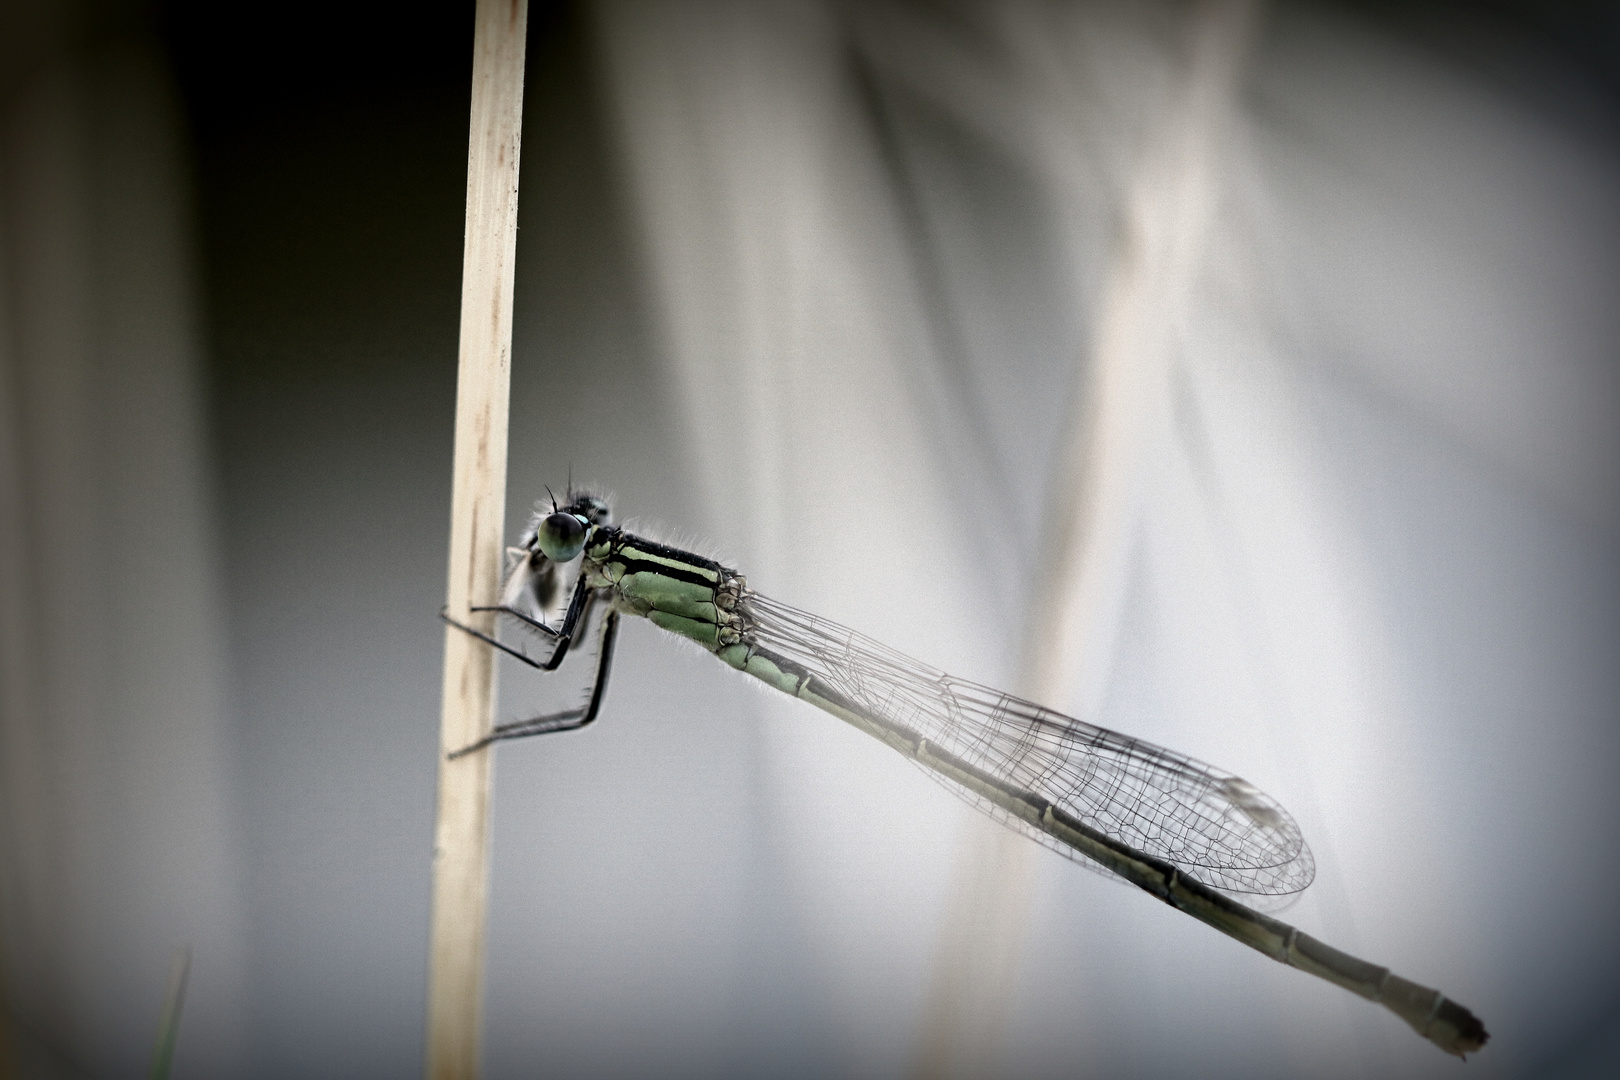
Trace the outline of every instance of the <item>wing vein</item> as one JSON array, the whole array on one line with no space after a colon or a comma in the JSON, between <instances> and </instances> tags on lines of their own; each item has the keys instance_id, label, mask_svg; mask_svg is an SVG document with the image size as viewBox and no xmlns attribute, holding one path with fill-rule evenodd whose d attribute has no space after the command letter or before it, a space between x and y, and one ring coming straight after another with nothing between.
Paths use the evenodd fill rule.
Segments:
<instances>
[{"instance_id":1,"label":"wing vein","mask_svg":"<svg viewBox=\"0 0 1620 1080\"><path fill-rule=\"evenodd\" d=\"M792 660L886 725L904 729L1002 781L1061 808L1089 826L1143 853L1174 863L1209 885L1230 893L1282 896L1303 890L1314 878L1314 861L1296 823L1280 805L1247 782L1185 755L1070 717L990 687L949 676L834 622L752 593L743 601L749 634L755 642ZM1075 859L1083 857L1027 822L1014 817L945 779L946 786L1012 827Z\"/></svg>"}]
</instances>

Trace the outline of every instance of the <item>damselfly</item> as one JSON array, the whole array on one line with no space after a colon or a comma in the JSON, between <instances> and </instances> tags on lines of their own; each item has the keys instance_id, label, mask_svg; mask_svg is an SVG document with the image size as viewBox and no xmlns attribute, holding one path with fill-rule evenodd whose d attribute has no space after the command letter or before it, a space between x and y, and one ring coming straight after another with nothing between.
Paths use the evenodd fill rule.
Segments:
<instances>
[{"instance_id":1,"label":"damselfly","mask_svg":"<svg viewBox=\"0 0 1620 1080\"><path fill-rule=\"evenodd\" d=\"M1327 980L1389 1008L1439 1048L1459 1056L1482 1047L1488 1036L1479 1019L1444 995L1337 950L1233 899L1233 895L1284 896L1309 886L1315 862L1294 821L1280 805L1242 779L1163 748L1104 729L919 663L852 630L755 593L741 574L708 558L650 541L613 526L605 499L571 491L566 505L538 511L511 558L500 604L473 610L505 613L552 645L544 660L457 621L452 624L533 667L554 671L600 609L597 667L586 702L578 708L499 726L452 757L480 750L497 741L576 729L597 718L606 688L621 614L635 615L697 643L733 667L857 727L915 761L991 816L1070 857L1086 860L1274 959ZM546 620L568 593L559 626Z\"/></svg>"}]
</instances>

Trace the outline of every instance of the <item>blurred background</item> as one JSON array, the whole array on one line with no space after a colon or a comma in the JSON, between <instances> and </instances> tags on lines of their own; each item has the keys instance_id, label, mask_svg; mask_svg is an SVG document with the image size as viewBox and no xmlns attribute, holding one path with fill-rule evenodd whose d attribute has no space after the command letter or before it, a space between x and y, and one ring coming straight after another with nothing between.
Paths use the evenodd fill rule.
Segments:
<instances>
[{"instance_id":1,"label":"blurred background","mask_svg":"<svg viewBox=\"0 0 1620 1080\"><path fill-rule=\"evenodd\" d=\"M739 566L756 589L857 628L916 657L1230 768L1289 806L1316 852L1318 880L1282 918L1471 1006L1493 1033L1468 1077L1607 1077L1620 1059L1620 783L1620 19L1602 3L602 2L531 10L507 508L514 535L547 485L597 484L635 528ZM470 70L471 5L3 0L0 31L0 1075L126 1077L148 1067L175 950L192 955L176 1076L397 1077L421 1072L432 829ZM489 1077L1463 1076L1391 1015L989 824L882 746L642 625L628 625L600 723L498 751L485 1052ZM503 671L503 720L573 699L589 668L579 659L548 678Z\"/></svg>"}]
</instances>

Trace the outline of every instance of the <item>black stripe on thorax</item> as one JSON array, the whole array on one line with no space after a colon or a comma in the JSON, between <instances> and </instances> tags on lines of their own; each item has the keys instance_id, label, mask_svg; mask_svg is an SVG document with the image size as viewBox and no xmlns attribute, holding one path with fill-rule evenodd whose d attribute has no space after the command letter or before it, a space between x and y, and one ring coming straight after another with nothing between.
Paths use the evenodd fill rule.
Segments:
<instances>
[{"instance_id":1,"label":"black stripe on thorax","mask_svg":"<svg viewBox=\"0 0 1620 1080\"><path fill-rule=\"evenodd\" d=\"M727 569L718 562L696 554L641 538L632 534L620 532L616 548L628 544L647 554L689 563L719 573Z\"/></svg>"},{"instance_id":2,"label":"black stripe on thorax","mask_svg":"<svg viewBox=\"0 0 1620 1080\"><path fill-rule=\"evenodd\" d=\"M640 573L648 573L711 589L717 587L718 582L699 573L664 563L620 555L613 556L612 561L624 567L624 576Z\"/></svg>"},{"instance_id":3,"label":"black stripe on thorax","mask_svg":"<svg viewBox=\"0 0 1620 1080\"><path fill-rule=\"evenodd\" d=\"M610 547L608 553L600 558L592 556L598 562L614 561L624 565L626 574L643 572L657 574L688 583L712 587L720 583L694 571L649 560L635 558L637 553L653 556L707 570L722 579L728 570L718 562L696 554L661 544L615 529L600 528L598 532L597 541L589 547L597 547L604 539Z\"/></svg>"}]
</instances>

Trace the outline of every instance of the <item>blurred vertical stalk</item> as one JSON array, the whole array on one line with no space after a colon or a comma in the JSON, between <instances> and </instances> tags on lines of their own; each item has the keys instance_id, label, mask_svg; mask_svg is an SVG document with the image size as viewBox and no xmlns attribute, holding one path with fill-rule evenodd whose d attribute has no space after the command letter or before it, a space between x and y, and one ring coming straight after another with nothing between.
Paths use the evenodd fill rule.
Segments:
<instances>
[{"instance_id":1,"label":"blurred vertical stalk","mask_svg":"<svg viewBox=\"0 0 1620 1080\"><path fill-rule=\"evenodd\" d=\"M247 937L232 784L226 618L209 460L189 173L182 111L159 43L88 20L68 35L7 40L14 57L29 57L0 97L0 928L10 1030L18 1070L139 1076L153 1048L140 1016L169 958L162 942L189 941L207 961L185 1056L201 1075L234 1075L243 1071Z\"/></svg>"},{"instance_id":2,"label":"blurred vertical stalk","mask_svg":"<svg viewBox=\"0 0 1620 1080\"><path fill-rule=\"evenodd\" d=\"M1177 317L1186 302L1203 255L1220 187L1220 142L1235 106L1241 72L1258 14L1256 0L1215 0L1198 5L1190 14L1177 92L1123 200L1120 244L1096 318L1091 358L1076 386L1049 497L1045 534L1022 651L1019 693L1093 721L1107 686L1128 576L1144 451L1168 403L1168 371ZM944 924L915 1075L922 1078L992 1075L1033 900L1038 851L1027 839L975 818L958 869Z\"/></svg>"},{"instance_id":3,"label":"blurred vertical stalk","mask_svg":"<svg viewBox=\"0 0 1620 1080\"><path fill-rule=\"evenodd\" d=\"M176 951L171 963L167 989L159 1025L159 1032L148 1073L148 1080L169 1080L190 969L191 957L189 948L183 947Z\"/></svg>"},{"instance_id":4,"label":"blurred vertical stalk","mask_svg":"<svg viewBox=\"0 0 1620 1080\"><path fill-rule=\"evenodd\" d=\"M496 603L502 559L513 288L527 0L479 0L476 14L447 607L453 618L493 633L493 615L469 611L471 605ZM442 755L477 740L492 722L495 671L493 651L447 626L433 879L426 1075L433 1080L474 1077L477 1073L488 880L490 755L482 753L449 760Z\"/></svg>"}]
</instances>

